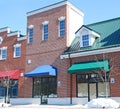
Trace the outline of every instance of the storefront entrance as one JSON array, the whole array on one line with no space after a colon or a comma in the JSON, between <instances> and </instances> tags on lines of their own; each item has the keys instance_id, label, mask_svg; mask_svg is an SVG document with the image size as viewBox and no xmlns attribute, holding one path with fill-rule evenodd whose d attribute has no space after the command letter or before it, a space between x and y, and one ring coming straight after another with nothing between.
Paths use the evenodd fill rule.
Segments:
<instances>
[{"instance_id":1,"label":"storefront entrance","mask_svg":"<svg viewBox=\"0 0 120 109\"><path fill-rule=\"evenodd\" d=\"M106 74L106 77L105 76L104 72L103 74L83 74L77 75L77 96L80 97L84 98L88 98L88 102L89 101L96 98L110 96L110 92L109 81L109 73ZM106 80L104 79L106 78Z\"/></svg>"},{"instance_id":2,"label":"storefront entrance","mask_svg":"<svg viewBox=\"0 0 120 109\"><path fill-rule=\"evenodd\" d=\"M40 104L47 104L48 102L48 98L53 97L57 97L57 84L56 80L57 82L56 77L35 77L37 78L33 78L33 97L36 98L40 98Z\"/></svg>"},{"instance_id":3,"label":"storefront entrance","mask_svg":"<svg viewBox=\"0 0 120 109\"><path fill-rule=\"evenodd\" d=\"M90 87L89 90L89 96L90 100L95 99L97 97L96 90L96 83L90 83L89 86Z\"/></svg>"},{"instance_id":4,"label":"storefront entrance","mask_svg":"<svg viewBox=\"0 0 120 109\"><path fill-rule=\"evenodd\" d=\"M41 104L47 104L47 99L49 95L48 92L49 85L48 82L48 78L41 78L41 85L40 83L41 87L40 93L41 97Z\"/></svg>"}]
</instances>

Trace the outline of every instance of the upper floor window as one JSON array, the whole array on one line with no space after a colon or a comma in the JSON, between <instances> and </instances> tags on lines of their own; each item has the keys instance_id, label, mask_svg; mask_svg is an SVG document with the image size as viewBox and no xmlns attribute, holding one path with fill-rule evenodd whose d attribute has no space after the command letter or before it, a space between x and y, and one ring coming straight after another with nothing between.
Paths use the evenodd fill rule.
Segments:
<instances>
[{"instance_id":1,"label":"upper floor window","mask_svg":"<svg viewBox=\"0 0 120 109\"><path fill-rule=\"evenodd\" d=\"M3 39L0 35L0 44L2 44Z\"/></svg>"},{"instance_id":2,"label":"upper floor window","mask_svg":"<svg viewBox=\"0 0 120 109\"><path fill-rule=\"evenodd\" d=\"M48 23L50 22L46 21L44 22L43 23L43 38L41 39L45 40L48 40Z\"/></svg>"},{"instance_id":3,"label":"upper floor window","mask_svg":"<svg viewBox=\"0 0 120 109\"><path fill-rule=\"evenodd\" d=\"M63 16L59 18L59 36L61 37L65 35L65 16L64 18Z\"/></svg>"},{"instance_id":4,"label":"upper floor window","mask_svg":"<svg viewBox=\"0 0 120 109\"><path fill-rule=\"evenodd\" d=\"M17 58L15 57L20 57L21 55L21 44L18 44L14 45L14 57Z\"/></svg>"},{"instance_id":5,"label":"upper floor window","mask_svg":"<svg viewBox=\"0 0 120 109\"><path fill-rule=\"evenodd\" d=\"M34 30L33 25L31 25L30 27L29 25L28 32L29 37L28 41L30 44L33 43Z\"/></svg>"},{"instance_id":6,"label":"upper floor window","mask_svg":"<svg viewBox=\"0 0 120 109\"><path fill-rule=\"evenodd\" d=\"M1 60L5 60L7 57L7 47L2 47L1 50Z\"/></svg>"},{"instance_id":7,"label":"upper floor window","mask_svg":"<svg viewBox=\"0 0 120 109\"><path fill-rule=\"evenodd\" d=\"M83 35L82 37L82 41L83 47L89 46L89 35Z\"/></svg>"}]
</instances>

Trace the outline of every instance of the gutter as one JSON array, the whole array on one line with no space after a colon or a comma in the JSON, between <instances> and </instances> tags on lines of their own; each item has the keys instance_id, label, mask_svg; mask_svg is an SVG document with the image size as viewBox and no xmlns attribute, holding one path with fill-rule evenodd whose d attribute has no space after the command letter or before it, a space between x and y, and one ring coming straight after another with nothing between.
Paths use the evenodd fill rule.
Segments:
<instances>
[{"instance_id":1,"label":"gutter","mask_svg":"<svg viewBox=\"0 0 120 109\"><path fill-rule=\"evenodd\" d=\"M119 52L120 50L120 46L118 47L114 47L110 48L100 49L99 50L97 49L98 50L86 51L73 53L69 54L71 53L60 55L60 59L68 59L69 57L73 58L84 56L96 55L101 54L110 53L115 52ZM71 56L69 56L69 55L70 55Z\"/></svg>"}]
</instances>

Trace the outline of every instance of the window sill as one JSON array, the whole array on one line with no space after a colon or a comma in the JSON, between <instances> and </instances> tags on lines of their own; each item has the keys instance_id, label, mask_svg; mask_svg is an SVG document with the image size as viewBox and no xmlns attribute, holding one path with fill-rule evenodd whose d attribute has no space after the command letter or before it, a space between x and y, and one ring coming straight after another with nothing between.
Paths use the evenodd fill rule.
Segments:
<instances>
[{"instance_id":1,"label":"window sill","mask_svg":"<svg viewBox=\"0 0 120 109\"><path fill-rule=\"evenodd\" d=\"M20 56L16 56L13 58L20 58Z\"/></svg>"}]
</instances>

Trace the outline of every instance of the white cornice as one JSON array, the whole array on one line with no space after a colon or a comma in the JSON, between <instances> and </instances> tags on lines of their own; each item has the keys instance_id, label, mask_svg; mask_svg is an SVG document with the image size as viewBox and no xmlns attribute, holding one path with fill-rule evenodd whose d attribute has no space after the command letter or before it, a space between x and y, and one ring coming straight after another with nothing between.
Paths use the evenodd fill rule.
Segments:
<instances>
[{"instance_id":1,"label":"white cornice","mask_svg":"<svg viewBox=\"0 0 120 109\"><path fill-rule=\"evenodd\" d=\"M70 56L70 58L75 58L85 56L95 55L102 54L115 52L119 52L120 51L120 47L112 47L112 48L98 49L100 50L87 51L75 53L71 53ZM62 55L61 54L60 59L65 59L69 58L69 54L64 54L66 55Z\"/></svg>"},{"instance_id":2,"label":"white cornice","mask_svg":"<svg viewBox=\"0 0 120 109\"><path fill-rule=\"evenodd\" d=\"M68 5L74 10L81 15L84 16L83 12L82 12L77 8L69 2L68 1L64 1L62 2L56 3L52 5L47 6L39 9L35 10L32 11L27 13L27 16L29 16L43 12L48 11L48 10L56 8L67 4Z\"/></svg>"},{"instance_id":3,"label":"white cornice","mask_svg":"<svg viewBox=\"0 0 120 109\"><path fill-rule=\"evenodd\" d=\"M0 28L0 32L4 32L7 31L7 33L10 33L10 28L6 27L4 28Z\"/></svg>"},{"instance_id":4,"label":"white cornice","mask_svg":"<svg viewBox=\"0 0 120 109\"><path fill-rule=\"evenodd\" d=\"M23 37L18 37L17 40L18 41L26 40L28 38L25 36Z\"/></svg>"},{"instance_id":5,"label":"white cornice","mask_svg":"<svg viewBox=\"0 0 120 109\"><path fill-rule=\"evenodd\" d=\"M14 32L12 32L6 35L9 37L17 35L18 38L20 36L20 32L18 31Z\"/></svg>"}]
</instances>

